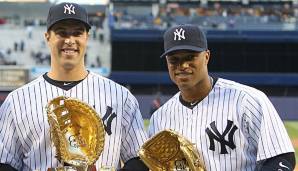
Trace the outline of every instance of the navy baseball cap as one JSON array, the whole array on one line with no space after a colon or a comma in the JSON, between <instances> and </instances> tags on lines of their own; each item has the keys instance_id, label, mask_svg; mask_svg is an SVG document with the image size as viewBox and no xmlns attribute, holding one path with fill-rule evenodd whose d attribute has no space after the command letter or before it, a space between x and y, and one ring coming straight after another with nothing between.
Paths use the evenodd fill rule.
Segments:
<instances>
[{"instance_id":1,"label":"navy baseball cap","mask_svg":"<svg viewBox=\"0 0 298 171\"><path fill-rule=\"evenodd\" d=\"M207 50L207 40L205 35L203 31L197 26L188 24L189 25L178 25L170 28L165 32L163 37L164 41L164 53L160 56L161 58L172 52L179 50L188 50L192 51L201 52Z\"/></svg>"},{"instance_id":2,"label":"navy baseball cap","mask_svg":"<svg viewBox=\"0 0 298 171\"><path fill-rule=\"evenodd\" d=\"M88 14L85 8L75 3L62 3L60 4L54 5L50 7L48 14L47 21L47 30L48 30L56 23L63 20L70 19L76 20L80 21L85 24L87 30L89 30L91 27L88 21Z\"/></svg>"}]
</instances>

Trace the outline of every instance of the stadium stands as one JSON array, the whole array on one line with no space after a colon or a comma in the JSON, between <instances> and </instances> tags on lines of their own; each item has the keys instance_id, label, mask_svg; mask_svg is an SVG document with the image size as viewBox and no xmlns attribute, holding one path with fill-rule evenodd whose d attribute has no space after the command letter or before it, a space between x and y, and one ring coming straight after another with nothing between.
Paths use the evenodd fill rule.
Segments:
<instances>
[{"instance_id":1,"label":"stadium stands","mask_svg":"<svg viewBox=\"0 0 298 171\"><path fill-rule=\"evenodd\" d=\"M7 61L14 61L16 65L30 66L43 65L49 65L49 52L44 40L44 32L46 31L46 27L32 27L30 30L30 34L26 28L26 27L10 27L0 27L0 32L1 38L0 43L0 47L6 54L4 55ZM109 44L108 40L102 41L102 43L99 39L99 30L95 39L90 34L90 41L88 45L87 60L87 65L97 67L99 65L107 67L110 67L109 55ZM100 63L95 59L100 56ZM101 34L109 34L101 31L100 35ZM5 52L10 51L9 55Z\"/></svg>"},{"instance_id":2,"label":"stadium stands","mask_svg":"<svg viewBox=\"0 0 298 171\"><path fill-rule=\"evenodd\" d=\"M99 29L90 31L90 41L87 56L87 66L100 66L112 69L110 77L114 80L131 88L131 91L139 98L142 113L147 114L148 106L156 91L161 91L163 100L178 90L172 84L166 72L165 63L158 58L162 50L162 34L165 28L175 24L190 23L200 25L206 32L212 53L212 58L210 62L210 69L212 74L251 85L264 90L274 101L277 105L279 110L283 111L288 115L284 115L284 119L293 119L295 108L288 105L297 102L298 70L296 64L298 60L297 56L298 34L298 8L292 2L280 1L276 3L260 3L256 2L244 5L238 2L225 3L211 2L204 4L189 3L185 0L181 4L175 0L171 0L172 4L160 3L156 0L113 0L108 12L108 8L100 6L86 6L90 12L91 22ZM0 64L30 66L34 67L31 71L36 75L40 74L49 63L48 51L42 36L45 29L45 18L49 3L37 3L29 4L0 2L0 16L1 20L0 29ZM8 92L0 92L0 101L5 96ZM104 16L108 16L102 25ZM97 16L99 9L101 17Z\"/></svg>"},{"instance_id":3,"label":"stadium stands","mask_svg":"<svg viewBox=\"0 0 298 171\"><path fill-rule=\"evenodd\" d=\"M1 37L0 44L0 51L3 51L0 60L4 64L12 64L29 66L44 65L49 65L49 55L44 40L44 33L46 29L45 27L47 12L52 3L48 2L30 2L26 3L16 2L0 2L0 19L6 21L0 25L0 33ZM94 26L90 32L90 41L87 54L87 65L94 67L102 66L110 68L110 54L109 33L109 29L107 29L108 24L105 20L106 5L83 5L88 9L90 22Z\"/></svg>"},{"instance_id":4,"label":"stadium stands","mask_svg":"<svg viewBox=\"0 0 298 171\"><path fill-rule=\"evenodd\" d=\"M132 29L153 28L165 28L171 25L189 23L200 25L206 29L231 30L295 30L297 26L297 19L298 11L297 7L288 2L277 4L261 4L243 5L236 3L234 4L222 5L218 2L207 6L170 4L159 7L158 12L154 14L150 11L152 6L148 5L144 5L134 6L133 10L129 7L124 8L122 4L117 7L117 3L114 8L113 14L115 22L115 29L132 28ZM156 20L160 20L159 22L155 22ZM140 11L139 14L135 12Z\"/></svg>"}]
</instances>

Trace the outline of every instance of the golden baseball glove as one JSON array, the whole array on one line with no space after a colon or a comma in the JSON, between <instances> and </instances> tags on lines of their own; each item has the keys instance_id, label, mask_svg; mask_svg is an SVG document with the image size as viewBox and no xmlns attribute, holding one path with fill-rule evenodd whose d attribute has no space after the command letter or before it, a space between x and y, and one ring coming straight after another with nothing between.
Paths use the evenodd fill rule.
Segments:
<instances>
[{"instance_id":1,"label":"golden baseball glove","mask_svg":"<svg viewBox=\"0 0 298 171\"><path fill-rule=\"evenodd\" d=\"M201 159L198 152L192 143L182 136L176 132L172 130L164 130L151 138L143 145L139 152L140 157L149 168L150 170L155 171L172 171L176 170L191 171L203 171L205 170Z\"/></svg>"},{"instance_id":2,"label":"golden baseball glove","mask_svg":"<svg viewBox=\"0 0 298 171\"><path fill-rule=\"evenodd\" d=\"M56 158L63 163L67 163L74 166L85 166L92 165L98 158L103 150L105 133L103 124L101 119L94 109L87 104L79 100L62 96L60 96L50 101L46 107L49 125L50 125L51 138L56 148Z\"/></svg>"}]
</instances>

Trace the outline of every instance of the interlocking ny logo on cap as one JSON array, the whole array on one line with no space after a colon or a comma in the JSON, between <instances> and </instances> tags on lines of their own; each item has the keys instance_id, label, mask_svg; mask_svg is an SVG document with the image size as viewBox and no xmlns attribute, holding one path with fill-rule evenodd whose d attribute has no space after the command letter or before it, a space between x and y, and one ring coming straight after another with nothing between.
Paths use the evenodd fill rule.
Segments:
<instances>
[{"instance_id":1,"label":"interlocking ny logo on cap","mask_svg":"<svg viewBox=\"0 0 298 171\"><path fill-rule=\"evenodd\" d=\"M68 14L75 14L75 11L74 10L75 8L76 7L71 4L70 3L70 7L69 4L65 4L64 7L64 13L65 15L68 11Z\"/></svg>"},{"instance_id":2,"label":"interlocking ny logo on cap","mask_svg":"<svg viewBox=\"0 0 298 171\"><path fill-rule=\"evenodd\" d=\"M184 36L185 30L181 28L179 29L181 30L176 29L174 33L174 40L177 40L178 37L178 40L185 39L185 34Z\"/></svg>"}]
</instances>

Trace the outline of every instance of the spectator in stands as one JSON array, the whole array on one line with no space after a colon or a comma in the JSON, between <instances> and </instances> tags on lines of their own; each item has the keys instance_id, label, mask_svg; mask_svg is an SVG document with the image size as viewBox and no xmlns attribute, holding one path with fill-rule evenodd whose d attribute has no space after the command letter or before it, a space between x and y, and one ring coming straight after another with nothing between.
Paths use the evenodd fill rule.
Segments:
<instances>
[{"instance_id":1,"label":"spectator in stands","mask_svg":"<svg viewBox=\"0 0 298 171\"><path fill-rule=\"evenodd\" d=\"M92 36L93 40L96 40L97 34L97 27L96 26L92 26L91 28Z\"/></svg>"},{"instance_id":2,"label":"spectator in stands","mask_svg":"<svg viewBox=\"0 0 298 171\"><path fill-rule=\"evenodd\" d=\"M4 51L6 50L1 50L0 48L0 65L16 65L16 61L15 61L10 58L10 54L9 54L6 52L10 50Z\"/></svg>"},{"instance_id":3,"label":"spectator in stands","mask_svg":"<svg viewBox=\"0 0 298 171\"><path fill-rule=\"evenodd\" d=\"M24 40L21 40L20 43L20 51L23 52L24 52L25 47L25 43Z\"/></svg>"},{"instance_id":4,"label":"spectator in stands","mask_svg":"<svg viewBox=\"0 0 298 171\"><path fill-rule=\"evenodd\" d=\"M158 94L152 101L150 108L150 115L151 115L162 105L160 96Z\"/></svg>"},{"instance_id":5,"label":"spectator in stands","mask_svg":"<svg viewBox=\"0 0 298 171\"><path fill-rule=\"evenodd\" d=\"M15 52L18 51L18 43L16 42L14 42L14 50Z\"/></svg>"},{"instance_id":6,"label":"spectator in stands","mask_svg":"<svg viewBox=\"0 0 298 171\"><path fill-rule=\"evenodd\" d=\"M104 43L104 33L100 32L99 33L99 39L101 43Z\"/></svg>"},{"instance_id":7,"label":"spectator in stands","mask_svg":"<svg viewBox=\"0 0 298 171\"><path fill-rule=\"evenodd\" d=\"M30 25L29 24L26 28L27 35L29 39L32 39L33 29L34 28Z\"/></svg>"},{"instance_id":8,"label":"spectator in stands","mask_svg":"<svg viewBox=\"0 0 298 171\"><path fill-rule=\"evenodd\" d=\"M102 65L102 63L99 55L98 57L97 55L96 59L96 63L97 67L101 67Z\"/></svg>"},{"instance_id":9,"label":"spectator in stands","mask_svg":"<svg viewBox=\"0 0 298 171\"><path fill-rule=\"evenodd\" d=\"M11 48L8 48L6 52L9 57L11 54Z\"/></svg>"},{"instance_id":10,"label":"spectator in stands","mask_svg":"<svg viewBox=\"0 0 298 171\"><path fill-rule=\"evenodd\" d=\"M4 53L0 50L0 65L5 65L6 64L5 57Z\"/></svg>"}]
</instances>

